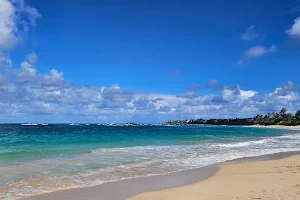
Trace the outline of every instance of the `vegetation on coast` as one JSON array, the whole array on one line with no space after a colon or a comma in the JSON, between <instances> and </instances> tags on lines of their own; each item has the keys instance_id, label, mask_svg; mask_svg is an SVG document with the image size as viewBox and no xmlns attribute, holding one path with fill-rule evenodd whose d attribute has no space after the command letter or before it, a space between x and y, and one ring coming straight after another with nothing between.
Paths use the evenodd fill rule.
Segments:
<instances>
[{"instance_id":1,"label":"vegetation on coast","mask_svg":"<svg viewBox=\"0 0 300 200\"><path fill-rule=\"evenodd\" d=\"M286 108L282 108L280 112L278 113L276 112L268 113L264 116L259 114L252 118L242 118L220 119L207 119L209 120L202 119L180 120L171 120L166 122L165 124L171 125L192 124L214 125L267 125L265 126L272 125L276 125L293 126L300 125L300 110L297 111L294 115L290 113L288 113Z\"/></svg>"}]
</instances>

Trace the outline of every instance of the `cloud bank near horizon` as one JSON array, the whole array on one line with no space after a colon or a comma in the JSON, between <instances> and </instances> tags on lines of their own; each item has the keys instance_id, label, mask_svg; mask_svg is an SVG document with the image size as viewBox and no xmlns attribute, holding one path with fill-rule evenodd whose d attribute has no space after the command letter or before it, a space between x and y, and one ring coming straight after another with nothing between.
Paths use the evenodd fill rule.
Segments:
<instances>
[{"instance_id":1,"label":"cloud bank near horizon","mask_svg":"<svg viewBox=\"0 0 300 200\"><path fill-rule=\"evenodd\" d=\"M217 80L212 80L206 85L206 89L216 90L218 94L210 94L202 95L201 90L190 90L185 93L176 95L170 94L140 93L123 89L118 85L113 85L108 87L104 86L99 87L78 85L64 79L64 73L52 68L47 74L40 74L35 67L25 60L18 68L6 65L2 70L0 77L0 107L2 111L0 115L2 119L39 119L39 116L46 116L56 122L67 121L73 117L79 117L81 121L102 122L124 122L130 120L137 120L158 121L170 119L210 118L213 117L225 118L230 117L245 117L252 116L258 113L263 113L280 110L283 107L287 107L289 111L296 111L300 105L299 87L292 82L288 82L277 88L272 93L260 94L254 90L244 90L238 85L228 86L220 85Z\"/></svg>"}]
</instances>

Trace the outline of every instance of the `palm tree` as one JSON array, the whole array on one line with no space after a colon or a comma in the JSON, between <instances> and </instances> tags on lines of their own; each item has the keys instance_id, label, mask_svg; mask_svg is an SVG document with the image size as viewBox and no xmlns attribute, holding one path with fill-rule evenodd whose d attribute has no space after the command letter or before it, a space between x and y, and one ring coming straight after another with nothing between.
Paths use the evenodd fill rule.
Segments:
<instances>
[{"instance_id":1,"label":"palm tree","mask_svg":"<svg viewBox=\"0 0 300 200\"><path fill-rule=\"evenodd\" d=\"M300 110L297 110L297 112L295 114L296 123L299 124L300 124Z\"/></svg>"},{"instance_id":2,"label":"palm tree","mask_svg":"<svg viewBox=\"0 0 300 200\"><path fill-rule=\"evenodd\" d=\"M285 120L286 116L287 109L286 108L282 108L279 114L280 114L280 118L284 120Z\"/></svg>"},{"instance_id":3,"label":"palm tree","mask_svg":"<svg viewBox=\"0 0 300 200\"><path fill-rule=\"evenodd\" d=\"M256 116L254 120L255 124L262 124L263 122L263 116L259 114L257 115Z\"/></svg>"}]
</instances>

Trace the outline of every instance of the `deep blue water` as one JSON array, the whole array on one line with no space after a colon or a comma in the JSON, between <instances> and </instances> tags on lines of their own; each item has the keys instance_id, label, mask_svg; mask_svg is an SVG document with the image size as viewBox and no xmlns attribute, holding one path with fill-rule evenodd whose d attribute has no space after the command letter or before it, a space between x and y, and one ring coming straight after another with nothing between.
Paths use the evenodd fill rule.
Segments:
<instances>
[{"instance_id":1,"label":"deep blue water","mask_svg":"<svg viewBox=\"0 0 300 200\"><path fill-rule=\"evenodd\" d=\"M176 171L200 167L237 158L291 151L300 150L300 131L247 127L205 126L101 126L95 124L87 125L68 125L28 126L1 124L0 129L0 199L14 199L35 194L64 189L96 185L101 183L134 177L168 173Z\"/></svg>"}]
</instances>

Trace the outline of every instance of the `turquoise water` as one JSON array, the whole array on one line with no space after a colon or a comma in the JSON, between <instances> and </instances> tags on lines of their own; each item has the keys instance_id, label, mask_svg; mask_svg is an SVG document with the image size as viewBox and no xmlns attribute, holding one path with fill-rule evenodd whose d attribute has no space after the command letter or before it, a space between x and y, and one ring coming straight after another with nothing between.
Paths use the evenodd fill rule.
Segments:
<instances>
[{"instance_id":1,"label":"turquoise water","mask_svg":"<svg viewBox=\"0 0 300 200\"><path fill-rule=\"evenodd\" d=\"M249 127L203 126L122 126L76 125L22 126L18 124L11 125L1 124L0 129L0 199L15 199L36 194L71 188L91 186L128 178L168 173L188 169L196 168L233 159L274 153L300 150L300 132L291 130L269 129Z\"/></svg>"}]
</instances>

